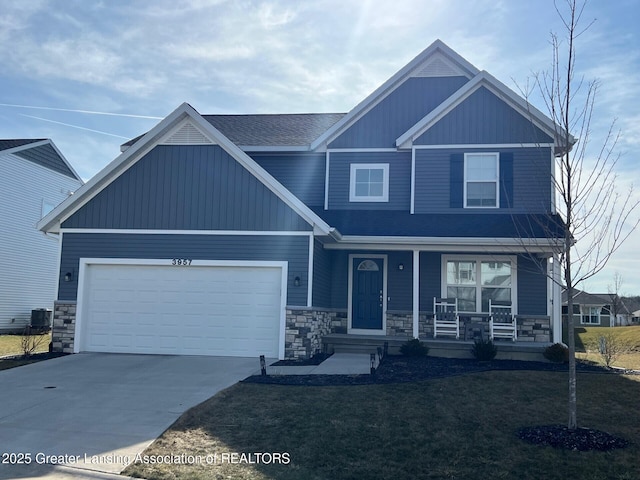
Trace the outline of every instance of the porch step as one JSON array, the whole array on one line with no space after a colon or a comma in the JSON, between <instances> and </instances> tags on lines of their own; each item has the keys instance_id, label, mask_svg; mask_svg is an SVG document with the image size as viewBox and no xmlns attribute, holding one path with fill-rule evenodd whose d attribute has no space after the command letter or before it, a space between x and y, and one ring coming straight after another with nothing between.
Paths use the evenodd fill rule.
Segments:
<instances>
[{"instance_id":1,"label":"porch step","mask_svg":"<svg viewBox=\"0 0 640 480\"><path fill-rule=\"evenodd\" d=\"M331 353L376 353L378 347L383 347L385 342L388 342L388 353L394 355L400 354L400 346L412 337L337 334L329 334L324 336L322 341L326 352ZM543 356L543 351L550 343L526 342L515 342L499 339L494 342L498 349L496 359L515 360L546 361ZM420 339L429 347L429 356L452 358L473 358L471 351L473 341L458 340L454 338Z\"/></svg>"}]
</instances>

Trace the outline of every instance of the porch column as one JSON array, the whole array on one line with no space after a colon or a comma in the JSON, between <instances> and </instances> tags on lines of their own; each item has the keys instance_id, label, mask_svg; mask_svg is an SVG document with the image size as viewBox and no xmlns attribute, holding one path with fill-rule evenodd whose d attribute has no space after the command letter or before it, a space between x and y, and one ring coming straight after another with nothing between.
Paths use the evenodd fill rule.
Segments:
<instances>
[{"instance_id":1,"label":"porch column","mask_svg":"<svg viewBox=\"0 0 640 480\"><path fill-rule=\"evenodd\" d=\"M552 271L552 286L551 286L553 293L552 300L553 298L552 310L551 314L553 330L553 336L552 341L555 343L562 342L562 305L561 282L561 272L560 263L557 255L554 255L551 267Z\"/></svg>"},{"instance_id":2,"label":"porch column","mask_svg":"<svg viewBox=\"0 0 640 480\"><path fill-rule=\"evenodd\" d=\"M413 338L419 338L419 280L420 276L419 259L419 250L413 250L413 280L412 284L413 288Z\"/></svg>"}]
</instances>

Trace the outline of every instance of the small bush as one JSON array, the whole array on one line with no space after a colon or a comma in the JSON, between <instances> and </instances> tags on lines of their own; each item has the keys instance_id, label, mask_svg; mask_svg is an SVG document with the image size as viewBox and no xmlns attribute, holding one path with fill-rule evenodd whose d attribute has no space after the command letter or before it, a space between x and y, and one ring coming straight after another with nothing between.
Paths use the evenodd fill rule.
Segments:
<instances>
[{"instance_id":1,"label":"small bush","mask_svg":"<svg viewBox=\"0 0 640 480\"><path fill-rule=\"evenodd\" d=\"M480 361L488 361L494 359L497 353L497 348L491 340L476 340L471 350L472 353L475 358Z\"/></svg>"},{"instance_id":2,"label":"small bush","mask_svg":"<svg viewBox=\"0 0 640 480\"><path fill-rule=\"evenodd\" d=\"M428 355L429 350L428 346L416 338L414 338L406 342L400 347L400 351L402 355L410 357L423 357Z\"/></svg>"},{"instance_id":3,"label":"small bush","mask_svg":"<svg viewBox=\"0 0 640 480\"><path fill-rule=\"evenodd\" d=\"M631 345L623 339L618 337L612 333L609 332L598 336L597 345L597 350L606 366L610 368L616 360L618 360L620 356L630 353L632 349Z\"/></svg>"},{"instance_id":4,"label":"small bush","mask_svg":"<svg viewBox=\"0 0 640 480\"><path fill-rule=\"evenodd\" d=\"M546 347L542 355L548 360L555 363L567 363L569 360L569 349L564 345L560 343L556 343L547 347Z\"/></svg>"},{"instance_id":5,"label":"small bush","mask_svg":"<svg viewBox=\"0 0 640 480\"><path fill-rule=\"evenodd\" d=\"M49 335L45 335L40 331L34 331L30 325L27 325L24 330L21 340L21 349L23 354L23 358L28 359L45 341L49 339Z\"/></svg>"}]
</instances>

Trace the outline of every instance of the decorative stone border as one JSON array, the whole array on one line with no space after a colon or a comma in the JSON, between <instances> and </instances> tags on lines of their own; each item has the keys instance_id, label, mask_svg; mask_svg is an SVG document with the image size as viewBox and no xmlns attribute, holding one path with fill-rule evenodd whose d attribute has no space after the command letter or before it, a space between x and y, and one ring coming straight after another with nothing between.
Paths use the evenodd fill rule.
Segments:
<instances>
[{"instance_id":1,"label":"decorative stone border","mask_svg":"<svg viewBox=\"0 0 640 480\"><path fill-rule=\"evenodd\" d=\"M76 305L76 301L55 301L54 304L52 333L52 352L73 353L74 349L75 335Z\"/></svg>"}]
</instances>

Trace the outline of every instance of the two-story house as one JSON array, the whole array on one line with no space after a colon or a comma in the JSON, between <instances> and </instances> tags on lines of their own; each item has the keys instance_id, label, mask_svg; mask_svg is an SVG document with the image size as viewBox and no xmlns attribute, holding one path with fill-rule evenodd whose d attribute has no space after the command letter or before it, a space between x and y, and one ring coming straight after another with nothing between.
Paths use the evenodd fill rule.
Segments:
<instances>
[{"instance_id":1,"label":"two-story house","mask_svg":"<svg viewBox=\"0 0 640 480\"><path fill-rule=\"evenodd\" d=\"M33 309L51 310L55 299L58 273L58 259L60 248L57 236L44 234L35 227L38 221L84 183L52 141L48 139L2 139L0 143L0 251L0 332L21 332L30 322Z\"/></svg>"},{"instance_id":2,"label":"two-story house","mask_svg":"<svg viewBox=\"0 0 640 480\"><path fill-rule=\"evenodd\" d=\"M506 302L517 319L517 344L546 345L561 338L560 292L548 278L559 275L558 263L551 261L563 229L555 211L552 178L557 147L553 122L492 76L476 68L438 40L346 114L202 115L185 103L150 131L122 146L123 153L39 223L42 230L62 235L59 290L54 323L54 348L69 352L87 351L285 357L303 357L315 353L330 336L433 339L433 298L456 298L462 334L450 341L465 341L465 325L486 318L490 300Z\"/></svg>"}]
</instances>

